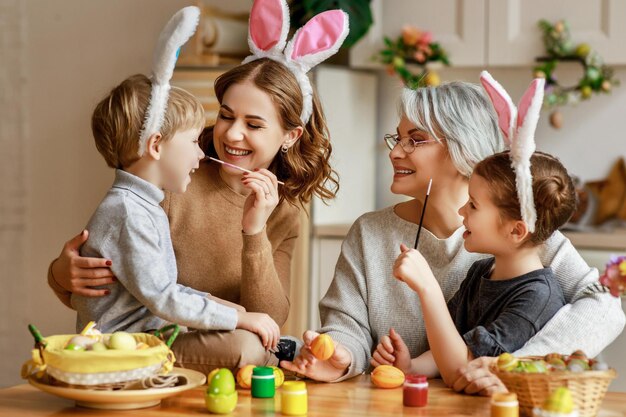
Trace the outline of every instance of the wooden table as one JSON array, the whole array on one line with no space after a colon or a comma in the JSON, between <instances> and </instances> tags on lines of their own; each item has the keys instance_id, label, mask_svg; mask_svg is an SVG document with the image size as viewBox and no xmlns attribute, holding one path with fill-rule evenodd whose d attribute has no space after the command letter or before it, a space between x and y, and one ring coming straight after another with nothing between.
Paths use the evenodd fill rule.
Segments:
<instances>
[{"instance_id":1,"label":"wooden table","mask_svg":"<svg viewBox=\"0 0 626 417\"><path fill-rule=\"evenodd\" d=\"M369 376L360 376L344 382L335 384L307 382L309 406L308 416L375 416L380 417L406 415L433 416L490 416L489 398L458 394L446 388L440 380L430 381L429 404L424 408L407 408L402 406L402 389L383 390L374 388L369 381ZM45 416L129 416L129 415L162 417L169 416L210 416L204 405L204 387L196 388L164 400L160 406L137 410L124 411L94 410L75 407L73 401L62 399L40 391L26 384L0 390L0 417ZM274 399L252 399L249 391L239 390L239 403L232 416L280 416L280 399L279 392ZM626 393L608 393L603 403L599 416L607 417L618 416L626 417Z\"/></svg>"}]
</instances>

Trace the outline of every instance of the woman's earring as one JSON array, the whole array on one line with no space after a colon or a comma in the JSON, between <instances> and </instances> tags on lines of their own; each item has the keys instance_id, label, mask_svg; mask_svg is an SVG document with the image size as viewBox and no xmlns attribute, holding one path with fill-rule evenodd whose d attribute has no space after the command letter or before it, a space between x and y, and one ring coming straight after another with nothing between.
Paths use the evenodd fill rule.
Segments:
<instances>
[{"instance_id":1,"label":"woman's earring","mask_svg":"<svg viewBox=\"0 0 626 417\"><path fill-rule=\"evenodd\" d=\"M281 152L286 153L287 153L287 152L289 148L289 147L285 141L281 147Z\"/></svg>"}]
</instances>

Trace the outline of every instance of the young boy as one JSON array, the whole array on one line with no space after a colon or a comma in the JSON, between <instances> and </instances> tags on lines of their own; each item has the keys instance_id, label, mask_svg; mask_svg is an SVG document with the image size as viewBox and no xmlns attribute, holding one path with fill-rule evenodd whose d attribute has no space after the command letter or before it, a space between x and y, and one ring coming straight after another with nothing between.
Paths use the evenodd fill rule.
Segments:
<instances>
[{"instance_id":1,"label":"young boy","mask_svg":"<svg viewBox=\"0 0 626 417\"><path fill-rule=\"evenodd\" d=\"M245 329L258 334L263 339L278 339L278 326L267 314L248 313L241 307L177 283L177 265L170 237L168 218L159 204L164 199L164 191L184 192L191 180L190 176L197 168L204 154L198 145L199 134L204 124L204 112L198 100L186 91L173 86L169 92L165 113L159 132L150 135L141 147L140 142L145 115L151 99L151 81L143 75L134 75L125 80L97 105L92 117L92 128L97 148L109 166L116 169L115 182L88 223L89 239L81 249L81 255L112 259L111 269L120 284L105 286L110 293L104 297L93 298L71 295L72 306L78 311L77 326L78 332L90 321L96 321L103 334L121 330L134 332L156 329L170 322L197 329L222 330Z\"/></svg>"}]
</instances>

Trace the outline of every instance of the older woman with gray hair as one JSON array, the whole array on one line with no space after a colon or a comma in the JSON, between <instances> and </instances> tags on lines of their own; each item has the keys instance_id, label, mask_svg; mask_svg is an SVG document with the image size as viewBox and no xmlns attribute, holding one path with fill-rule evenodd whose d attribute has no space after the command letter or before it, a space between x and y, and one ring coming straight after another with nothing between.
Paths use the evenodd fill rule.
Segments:
<instances>
[{"instance_id":1,"label":"older woman with gray hair","mask_svg":"<svg viewBox=\"0 0 626 417\"><path fill-rule=\"evenodd\" d=\"M392 276L393 264L400 252L400 243L413 245L430 177L432 185L418 248L429 264L447 300L455 293L473 263L487 255L466 252L463 243L464 228L458 211L468 200L468 179L475 164L486 157L503 149L503 143L493 106L482 88L471 83L453 82L439 86L402 91L399 120L396 134L385 135L394 171L391 192L413 198L406 202L361 216L351 228L343 244L331 286L319 305L322 324L320 332L330 335L336 343L335 354L327 361L319 361L311 353L310 344L319 333L307 330L304 335L304 346L294 362L280 362L283 367L320 381L339 381L368 370L375 345L393 328L404 340L413 358L429 350L419 297L407 286ZM618 300L597 290L598 272L586 264L566 237L557 231L546 243L542 256L543 264L552 268L563 290L567 303L516 355L542 355L552 352L569 353L580 348L592 357L596 355L619 335L626 322ZM503 389L503 384L487 370L491 360L480 357L461 370L453 387L460 392L488 394Z\"/></svg>"}]
</instances>

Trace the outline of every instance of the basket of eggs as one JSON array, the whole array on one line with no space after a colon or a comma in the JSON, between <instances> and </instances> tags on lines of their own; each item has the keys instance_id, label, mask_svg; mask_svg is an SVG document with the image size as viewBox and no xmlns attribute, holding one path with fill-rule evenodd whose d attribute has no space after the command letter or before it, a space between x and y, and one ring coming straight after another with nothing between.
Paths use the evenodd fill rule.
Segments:
<instances>
[{"instance_id":1,"label":"basket of eggs","mask_svg":"<svg viewBox=\"0 0 626 417\"><path fill-rule=\"evenodd\" d=\"M533 408L541 408L546 402L551 394L561 387L569 388L577 414L581 417L595 417L611 382L617 375L615 370L609 368L607 364L588 358L582 351L578 350L569 355L563 355L555 353L549 354L544 357L515 357L509 353L505 353L499 356L493 370L509 391L517 394L521 415L533 416Z\"/></svg>"},{"instance_id":2,"label":"basket of eggs","mask_svg":"<svg viewBox=\"0 0 626 417\"><path fill-rule=\"evenodd\" d=\"M45 377L52 384L78 388L115 389L129 382L159 374L166 374L172 369L175 359L170 347L178 333L178 326L172 325L157 331L155 335L144 333L115 332L111 334L101 334L91 322L77 335L56 335L43 338L32 324L29 328L35 339L35 347L32 351L32 358L22 366L22 378L28 378L33 375L41 378ZM166 343L159 337L162 333L172 329L172 333Z\"/></svg>"}]
</instances>

